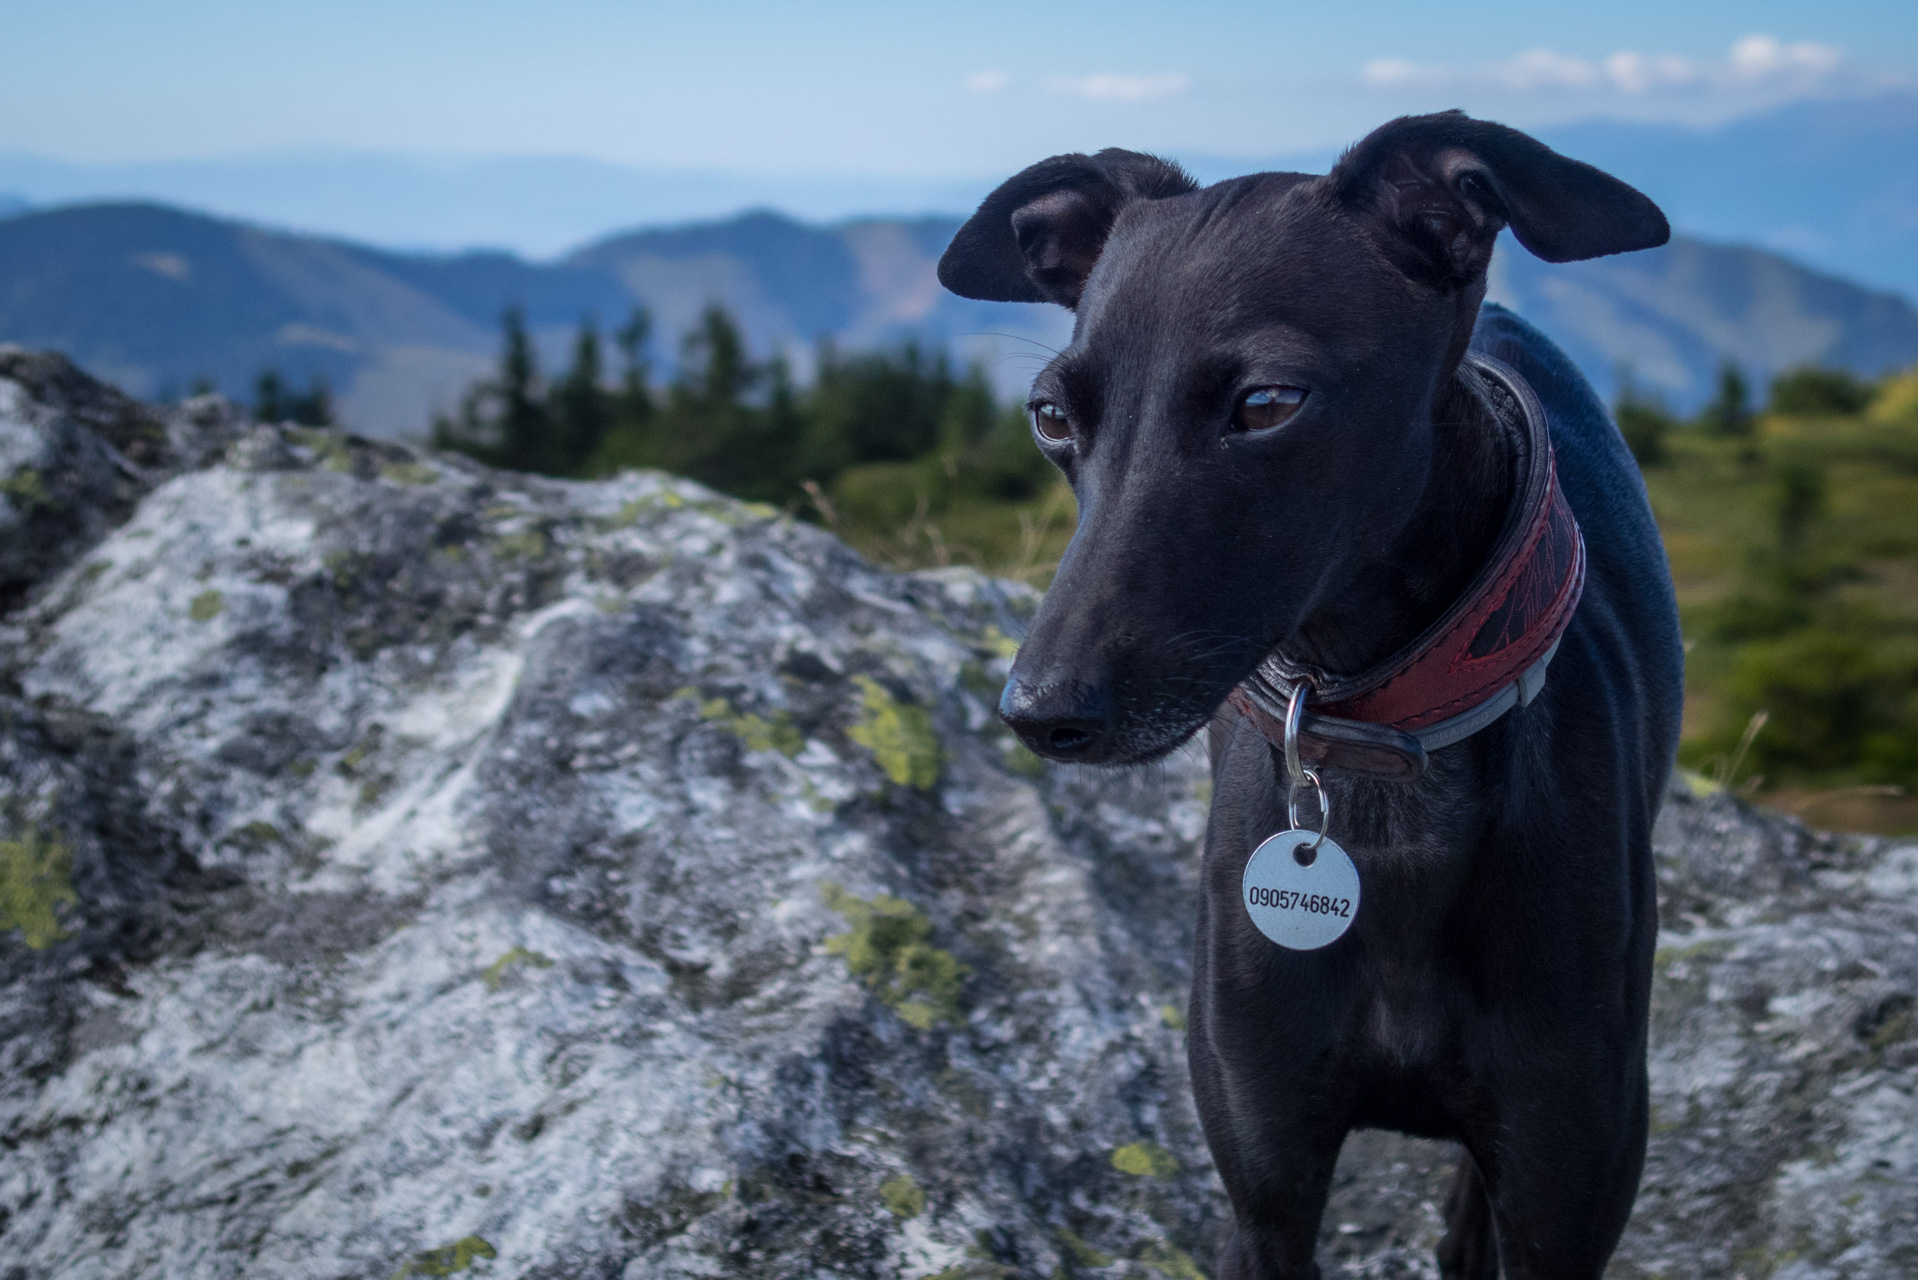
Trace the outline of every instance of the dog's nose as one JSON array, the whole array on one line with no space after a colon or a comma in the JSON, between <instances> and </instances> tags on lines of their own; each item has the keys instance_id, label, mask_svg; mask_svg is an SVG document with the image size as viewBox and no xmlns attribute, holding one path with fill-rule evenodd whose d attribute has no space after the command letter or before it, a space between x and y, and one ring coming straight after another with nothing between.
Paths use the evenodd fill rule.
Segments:
<instances>
[{"instance_id":1,"label":"dog's nose","mask_svg":"<svg viewBox=\"0 0 1918 1280\"><path fill-rule=\"evenodd\" d=\"M1083 684L1078 682L1033 684L1015 677L1005 686L998 709L1002 719L1032 751L1043 756L1066 761L1083 758L1091 752L1106 729L1110 714L1110 698L1104 686Z\"/></svg>"}]
</instances>

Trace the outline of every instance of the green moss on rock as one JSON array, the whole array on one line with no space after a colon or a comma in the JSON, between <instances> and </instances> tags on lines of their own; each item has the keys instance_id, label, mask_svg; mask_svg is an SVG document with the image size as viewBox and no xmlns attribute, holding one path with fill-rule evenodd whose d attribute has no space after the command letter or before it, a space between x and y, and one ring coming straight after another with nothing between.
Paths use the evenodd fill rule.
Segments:
<instances>
[{"instance_id":1,"label":"green moss on rock","mask_svg":"<svg viewBox=\"0 0 1918 1280\"><path fill-rule=\"evenodd\" d=\"M1057 1238L1072 1262L1078 1267L1095 1269L1110 1266L1115 1261L1112 1256L1096 1249L1076 1233L1068 1228L1061 1227L1056 1232Z\"/></svg>"},{"instance_id":2,"label":"green moss on rock","mask_svg":"<svg viewBox=\"0 0 1918 1280\"><path fill-rule=\"evenodd\" d=\"M879 766L894 783L928 790L937 784L942 758L941 748L927 710L900 702L878 681L866 676L855 676L854 681L860 689L861 719L846 731L850 739L870 750Z\"/></svg>"},{"instance_id":3,"label":"green moss on rock","mask_svg":"<svg viewBox=\"0 0 1918 1280\"><path fill-rule=\"evenodd\" d=\"M1179 1166L1177 1159L1162 1147L1149 1142L1138 1142L1115 1149L1109 1160L1115 1169L1133 1176L1160 1178L1168 1177L1178 1172Z\"/></svg>"},{"instance_id":4,"label":"green moss on rock","mask_svg":"<svg viewBox=\"0 0 1918 1280\"><path fill-rule=\"evenodd\" d=\"M549 542L545 533L536 527L500 536L494 544L495 552L503 558L523 558L529 560L542 559L549 551Z\"/></svg>"},{"instance_id":5,"label":"green moss on rock","mask_svg":"<svg viewBox=\"0 0 1918 1280\"><path fill-rule=\"evenodd\" d=\"M188 615L193 622L203 622L210 621L224 611L225 607L223 593L216 589L210 589L195 596L189 604Z\"/></svg>"},{"instance_id":6,"label":"green moss on rock","mask_svg":"<svg viewBox=\"0 0 1918 1280\"><path fill-rule=\"evenodd\" d=\"M477 1258L493 1259L497 1257L497 1251L491 1243L476 1235L468 1235L448 1245L414 1254L393 1275L391 1280L405 1280L409 1277L420 1276L444 1277L470 1270Z\"/></svg>"},{"instance_id":7,"label":"green moss on rock","mask_svg":"<svg viewBox=\"0 0 1918 1280\"><path fill-rule=\"evenodd\" d=\"M481 971L481 978L490 991L498 991L503 984L508 972L513 966L522 964L540 968L550 968L555 963L551 958L541 953L516 945Z\"/></svg>"},{"instance_id":8,"label":"green moss on rock","mask_svg":"<svg viewBox=\"0 0 1918 1280\"><path fill-rule=\"evenodd\" d=\"M352 448L343 434L334 430L303 428L289 430L288 435L294 442L312 450L326 470L344 474L352 469Z\"/></svg>"},{"instance_id":9,"label":"green moss on rock","mask_svg":"<svg viewBox=\"0 0 1918 1280\"><path fill-rule=\"evenodd\" d=\"M14 840L0 840L0 932L19 929L27 947L39 951L66 936L59 923L59 907L77 905L78 900L71 884L71 858L68 848L56 841L45 839L35 827L29 826Z\"/></svg>"},{"instance_id":10,"label":"green moss on rock","mask_svg":"<svg viewBox=\"0 0 1918 1280\"><path fill-rule=\"evenodd\" d=\"M418 486L428 485L435 482L439 474L437 470L416 460L410 460L403 462L381 464L380 475L399 484Z\"/></svg>"},{"instance_id":11,"label":"green moss on rock","mask_svg":"<svg viewBox=\"0 0 1918 1280\"><path fill-rule=\"evenodd\" d=\"M61 504L47 490L41 472L31 467L20 469L4 479L0 479L0 493L17 509L27 515L41 509L57 510Z\"/></svg>"},{"instance_id":12,"label":"green moss on rock","mask_svg":"<svg viewBox=\"0 0 1918 1280\"><path fill-rule=\"evenodd\" d=\"M927 1196L910 1173L902 1173L888 1180L879 1187L879 1195L886 1208L902 1220L912 1219L925 1210Z\"/></svg>"},{"instance_id":13,"label":"green moss on rock","mask_svg":"<svg viewBox=\"0 0 1918 1280\"><path fill-rule=\"evenodd\" d=\"M1156 1241L1147 1245L1140 1253L1138 1261L1144 1266L1170 1280L1208 1280L1206 1274L1189 1255L1167 1241Z\"/></svg>"},{"instance_id":14,"label":"green moss on rock","mask_svg":"<svg viewBox=\"0 0 1918 1280\"><path fill-rule=\"evenodd\" d=\"M776 751L790 758L795 756L804 748L804 737L786 710L776 711L771 718L737 711L726 698L701 699L696 690L686 687L676 691L673 697L696 702L702 720L727 728L748 751Z\"/></svg>"},{"instance_id":15,"label":"green moss on rock","mask_svg":"<svg viewBox=\"0 0 1918 1280\"><path fill-rule=\"evenodd\" d=\"M825 940L827 952L844 956L853 975L912 1027L922 1030L959 1019L958 998L969 969L949 953L932 945L932 923L915 905L884 893L868 902L845 891L839 884L827 882L821 892L828 907L846 917L853 929Z\"/></svg>"}]
</instances>

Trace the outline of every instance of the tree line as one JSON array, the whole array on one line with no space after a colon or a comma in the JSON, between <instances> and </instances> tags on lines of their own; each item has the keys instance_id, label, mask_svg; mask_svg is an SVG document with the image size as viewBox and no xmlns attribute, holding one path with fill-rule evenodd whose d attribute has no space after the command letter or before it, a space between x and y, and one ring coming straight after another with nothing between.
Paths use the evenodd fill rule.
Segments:
<instances>
[{"instance_id":1,"label":"tree line","mask_svg":"<svg viewBox=\"0 0 1918 1280\"><path fill-rule=\"evenodd\" d=\"M1623 437L1641 466L1657 465L1667 460L1669 435L1689 428L1709 437L1748 438L1754 433L1760 410L1754 401L1750 380L1738 364L1727 360L1719 366L1713 399L1689 422L1670 412L1658 396L1639 387L1628 368L1621 371L1614 414ZM1874 384L1847 371L1807 365L1792 369L1770 380L1766 412L1800 417L1845 416L1862 413L1877 391Z\"/></svg>"},{"instance_id":2,"label":"tree line","mask_svg":"<svg viewBox=\"0 0 1918 1280\"><path fill-rule=\"evenodd\" d=\"M663 386L655 383L648 355L653 323L643 308L607 336L588 315L575 333L568 367L549 379L518 307L503 315L501 348L495 375L470 387L455 413L435 418L432 443L496 466L560 477L589 478L631 467L653 467L690 477L738 497L782 504L803 502L851 471L876 464L921 464L909 471L937 502L959 493L1014 502L1029 497L1050 480L1050 468L1031 444L1022 410L998 404L981 368L955 373L948 358L908 340L888 350L850 354L822 341L812 382L798 386L784 357L754 359L734 318L714 304L680 340L676 372ZM617 366L607 367L608 336Z\"/></svg>"}]
</instances>

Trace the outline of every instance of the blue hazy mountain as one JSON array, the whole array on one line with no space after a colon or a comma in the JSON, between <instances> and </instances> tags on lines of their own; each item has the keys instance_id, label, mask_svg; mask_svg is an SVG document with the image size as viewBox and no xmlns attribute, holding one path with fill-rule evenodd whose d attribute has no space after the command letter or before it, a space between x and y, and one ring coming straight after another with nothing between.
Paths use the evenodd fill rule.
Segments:
<instances>
[{"instance_id":1,"label":"blue hazy mountain","mask_svg":"<svg viewBox=\"0 0 1918 1280\"><path fill-rule=\"evenodd\" d=\"M1777 250L1805 263L1918 299L1918 95L1898 95L1859 100L1804 103L1708 129L1591 122L1542 132L1555 148L1611 172L1654 196L1678 229Z\"/></svg>"},{"instance_id":2,"label":"blue hazy mountain","mask_svg":"<svg viewBox=\"0 0 1918 1280\"><path fill-rule=\"evenodd\" d=\"M1808 265L1918 300L1918 93L1801 103L1712 127L1605 120L1538 128L1536 134L1559 151L1615 174L1655 198L1680 232L1719 242L1742 242L1784 253ZM1323 172L1336 160L1337 148L1248 159L1190 155L1181 158L1202 182L1260 169Z\"/></svg>"},{"instance_id":3,"label":"blue hazy mountain","mask_svg":"<svg viewBox=\"0 0 1918 1280\"><path fill-rule=\"evenodd\" d=\"M0 154L0 190L40 206L139 200L404 250L456 252L473 247L500 247L529 257L549 257L620 228L726 217L756 207L775 207L804 220L831 221L862 213L958 212L971 208L992 184L985 176L923 179L846 175L791 175L646 168L569 156L467 157L304 151L203 159L109 164L79 164L14 153Z\"/></svg>"},{"instance_id":4,"label":"blue hazy mountain","mask_svg":"<svg viewBox=\"0 0 1918 1280\"><path fill-rule=\"evenodd\" d=\"M752 207L776 208L805 221L828 222L854 215L964 214L1005 174L958 174L943 178L753 174L646 169L575 157L437 157L313 152L133 164L85 165L0 154L0 191L42 206L136 198L393 248L451 251L482 244L538 257L552 255L622 227L725 218ZM1918 93L1796 104L1712 128L1598 120L1541 128L1538 133L1556 148L1621 175L1661 202L1679 231L1709 240L1756 244L1830 272L1918 299ZM1190 152L1175 154L1207 182L1268 167L1324 172L1338 149L1232 158Z\"/></svg>"},{"instance_id":5,"label":"blue hazy mountain","mask_svg":"<svg viewBox=\"0 0 1918 1280\"><path fill-rule=\"evenodd\" d=\"M1679 409L1691 412L1711 396L1718 365L1730 359L1761 379L1808 362L1874 375L1918 361L1918 311L1899 294L1869 290L1843 278L1812 270L1782 255L1746 245L1717 244L1681 235L1660 249L1577 263L1545 264L1518 247L1507 234L1495 255L1487 295L1532 320L1558 341L1609 399L1623 371Z\"/></svg>"},{"instance_id":6,"label":"blue hazy mountain","mask_svg":"<svg viewBox=\"0 0 1918 1280\"><path fill-rule=\"evenodd\" d=\"M0 341L64 350L94 373L143 396L183 391L201 377L243 398L260 370L274 367L297 382L322 375L337 392L344 421L373 435L415 435L491 367L502 309L520 304L551 368L563 358L575 325L588 314L610 329L641 303L655 315L654 369L670 371L678 338L713 301L735 313L756 351L784 353L804 380L821 339L854 350L915 338L964 362L980 361L1004 393L1020 393L1047 350L1068 338L1070 317L1055 307L976 303L950 296L936 284L935 263L959 223L956 218L866 219L819 226L763 211L714 222L635 231L607 238L547 264L500 253L413 255L267 229L149 204L116 204L33 210L0 220ZM1759 379L1801 362L1829 363L1871 375L1918 361L1918 312L1902 299L1817 271L1767 250L1681 238L1665 249L1590 263L1548 266L1509 246L1496 257L1491 292L1559 338L1607 393L1622 366L1683 410L1702 402L1719 361L1733 358Z\"/></svg>"}]
</instances>

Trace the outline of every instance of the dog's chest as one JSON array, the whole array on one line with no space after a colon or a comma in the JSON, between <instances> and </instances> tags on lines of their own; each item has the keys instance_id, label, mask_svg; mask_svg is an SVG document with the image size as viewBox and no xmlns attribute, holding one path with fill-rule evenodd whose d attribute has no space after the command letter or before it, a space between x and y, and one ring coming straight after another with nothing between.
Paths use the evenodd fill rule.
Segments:
<instances>
[{"instance_id":1,"label":"dog's chest","mask_svg":"<svg viewBox=\"0 0 1918 1280\"><path fill-rule=\"evenodd\" d=\"M1402 1070L1440 1063L1454 1037L1450 1034L1448 1012L1453 1003L1442 979L1430 969L1395 963L1377 967L1369 965L1360 986L1349 1029L1356 1058Z\"/></svg>"}]
</instances>

